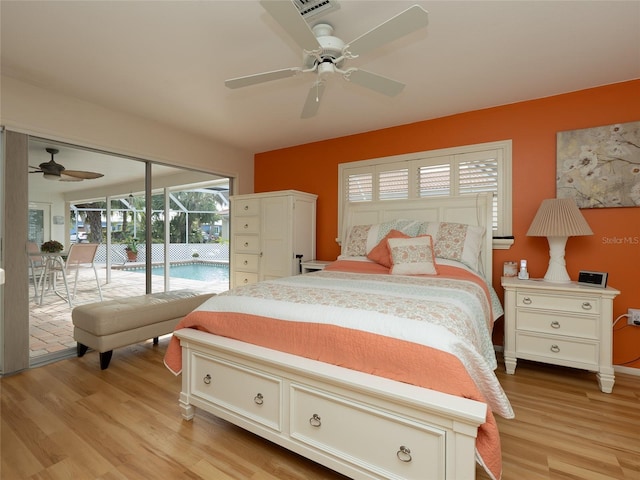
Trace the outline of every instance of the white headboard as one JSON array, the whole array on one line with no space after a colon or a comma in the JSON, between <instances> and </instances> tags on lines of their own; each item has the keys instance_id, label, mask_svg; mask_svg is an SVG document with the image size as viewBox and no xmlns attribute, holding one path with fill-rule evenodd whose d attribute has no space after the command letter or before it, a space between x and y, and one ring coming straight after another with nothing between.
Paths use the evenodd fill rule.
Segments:
<instances>
[{"instance_id":1,"label":"white headboard","mask_svg":"<svg viewBox=\"0 0 640 480\"><path fill-rule=\"evenodd\" d=\"M479 194L455 197L447 196L430 197L408 200L392 200L365 202L347 202L343 214L343 222L340 241L344 245L345 237L351 226L360 225L375 224L397 219L404 219L433 222L451 222L482 226L485 228L483 247L480 256L481 267L487 280L491 283L492 277L492 196L488 194Z\"/></svg>"}]
</instances>

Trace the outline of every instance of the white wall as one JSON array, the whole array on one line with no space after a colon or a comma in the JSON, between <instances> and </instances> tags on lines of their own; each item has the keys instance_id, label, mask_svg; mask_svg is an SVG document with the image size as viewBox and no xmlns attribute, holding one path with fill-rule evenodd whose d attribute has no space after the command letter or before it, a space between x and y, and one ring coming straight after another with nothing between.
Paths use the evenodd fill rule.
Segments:
<instances>
[{"instance_id":1,"label":"white wall","mask_svg":"<svg viewBox=\"0 0 640 480\"><path fill-rule=\"evenodd\" d=\"M2 76L0 87L1 106L0 113L0 124L10 130L142 159L183 167L196 169L234 178L234 194L252 193L254 184L253 153L234 148L204 137L179 131L172 127L77 99L19 81L11 77Z\"/></svg>"}]
</instances>

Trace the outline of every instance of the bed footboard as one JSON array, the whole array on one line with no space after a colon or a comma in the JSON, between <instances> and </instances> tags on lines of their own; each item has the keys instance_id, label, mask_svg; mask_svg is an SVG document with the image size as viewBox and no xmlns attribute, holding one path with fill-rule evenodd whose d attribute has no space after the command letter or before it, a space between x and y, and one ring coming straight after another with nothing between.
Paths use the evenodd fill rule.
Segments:
<instances>
[{"instance_id":1,"label":"bed footboard","mask_svg":"<svg viewBox=\"0 0 640 480\"><path fill-rule=\"evenodd\" d=\"M183 359L182 388L179 401L183 417L189 421L195 416L195 407L200 408L299 454L355 479L475 479L475 443L478 427L485 422L487 405L481 403L245 343L192 329L183 329L175 332L181 343Z\"/></svg>"}]
</instances>

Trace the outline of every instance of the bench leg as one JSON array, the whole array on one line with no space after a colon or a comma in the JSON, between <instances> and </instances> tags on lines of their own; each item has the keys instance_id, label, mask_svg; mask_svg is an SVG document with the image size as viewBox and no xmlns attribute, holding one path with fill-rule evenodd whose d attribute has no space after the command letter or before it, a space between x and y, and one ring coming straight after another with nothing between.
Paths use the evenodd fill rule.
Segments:
<instances>
[{"instance_id":1,"label":"bench leg","mask_svg":"<svg viewBox=\"0 0 640 480\"><path fill-rule=\"evenodd\" d=\"M154 337L153 340L153 345L158 345L159 341L159 337Z\"/></svg>"},{"instance_id":2,"label":"bench leg","mask_svg":"<svg viewBox=\"0 0 640 480\"><path fill-rule=\"evenodd\" d=\"M78 342L77 345L77 356L80 357L81 357L87 352L88 348L87 346L82 344Z\"/></svg>"},{"instance_id":3,"label":"bench leg","mask_svg":"<svg viewBox=\"0 0 640 480\"><path fill-rule=\"evenodd\" d=\"M111 350L112 351L103 352L99 354L100 358L100 364L101 370L107 369L109 365L112 355L113 351Z\"/></svg>"}]
</instances>

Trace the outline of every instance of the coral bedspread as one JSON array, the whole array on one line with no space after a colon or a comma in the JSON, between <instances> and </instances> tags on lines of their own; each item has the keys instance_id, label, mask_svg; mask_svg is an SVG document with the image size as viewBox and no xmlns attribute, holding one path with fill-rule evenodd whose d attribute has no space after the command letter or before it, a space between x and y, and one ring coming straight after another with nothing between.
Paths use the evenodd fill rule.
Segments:
<instances>
[{"instance_id":1,"label":"coral bedspread","mask_svg":"<svg viewBox=\"0 0 640 480\"><path fill-rule=\"evenodd\" d=\"M502 477L500 440L493 412L512 419L513 411L494 373L496 361L491 341L492 321L502 313L484 280L465 269L438 264L438 276L411 276L389 275L389 270L376 263L337 261L323 271L263 282L237 288L211 298L181 321L176 328L194 328L297 355L483 402L489 405L486 421L479 429L476 446L478 460L494 479ZM173 336L165 356L165 364L175 375L181 372L181 350L178 338Z\"/></svg>"}]
</instances>

